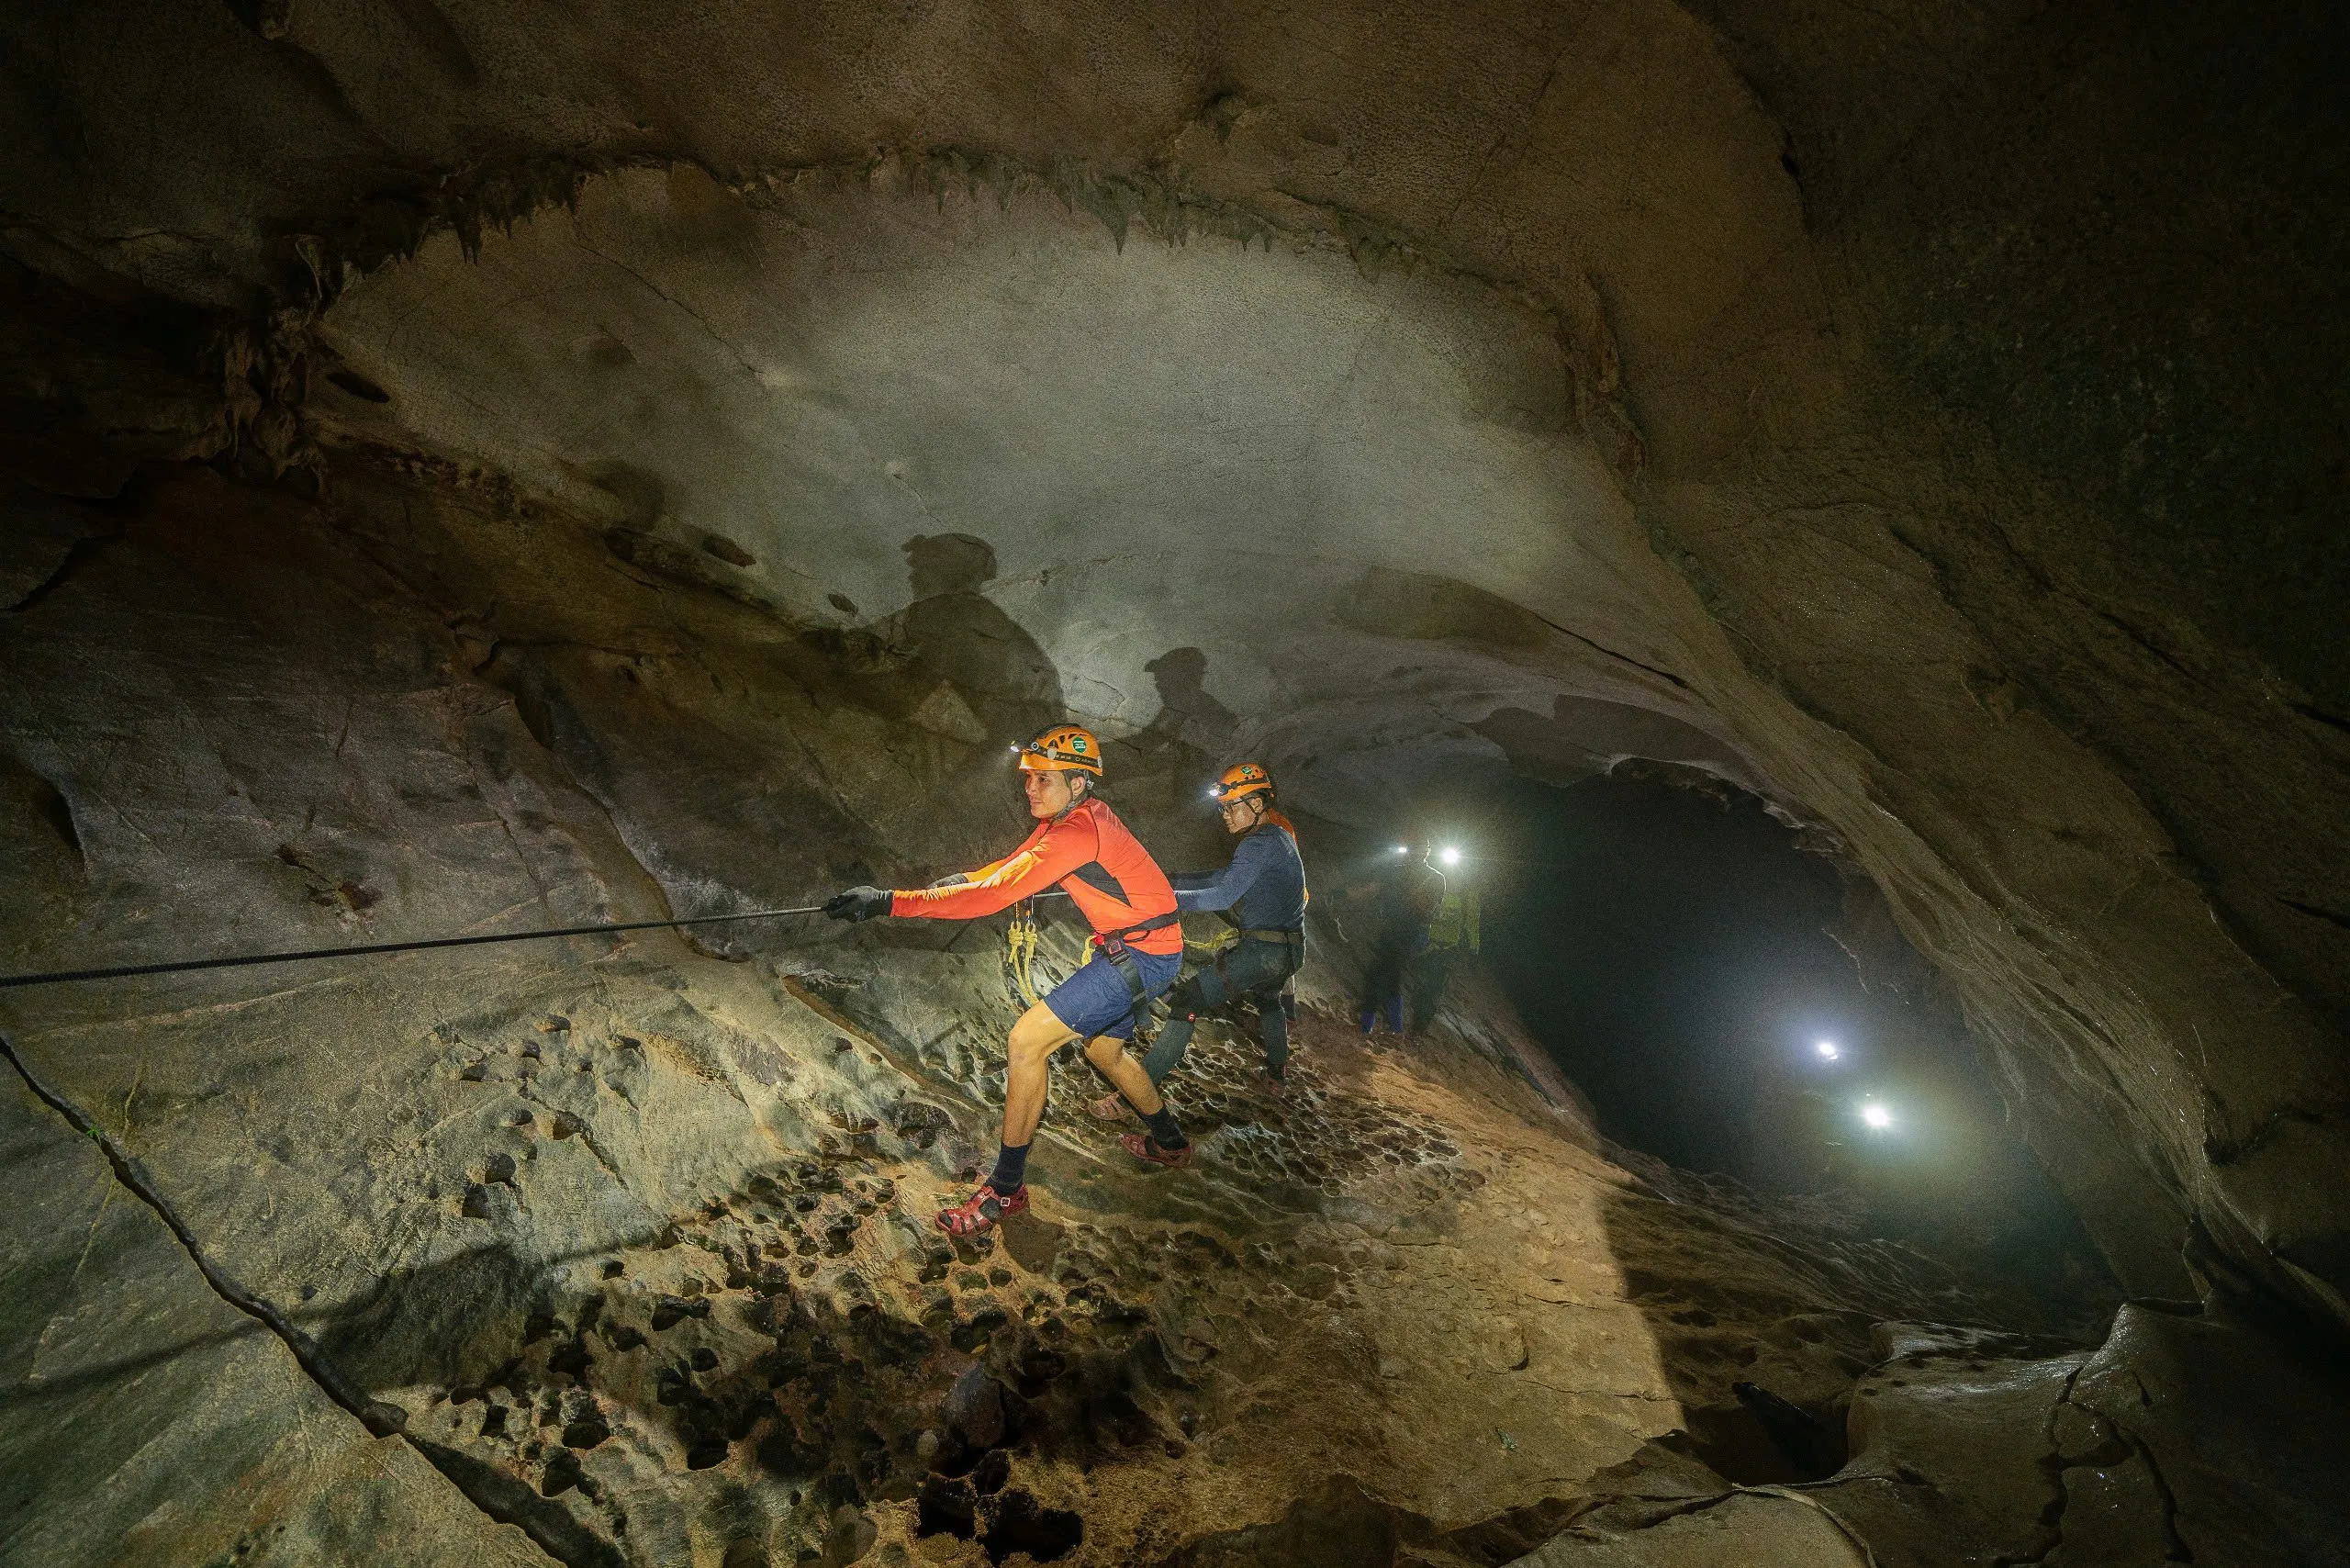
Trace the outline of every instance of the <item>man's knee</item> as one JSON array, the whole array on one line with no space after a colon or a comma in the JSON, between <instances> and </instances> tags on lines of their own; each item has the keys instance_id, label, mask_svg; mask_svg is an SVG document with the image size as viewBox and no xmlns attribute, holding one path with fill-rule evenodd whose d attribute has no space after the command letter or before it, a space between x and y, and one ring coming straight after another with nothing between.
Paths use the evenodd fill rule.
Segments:
<instances>
[{"instance_id":1,"label":"man's knee","mask_svg":"<svg viewBox=\"0 0 2350 1568\"><path fill-rule=\"evenodd\" d=\"M1114 1036L1097 1036L1086 1041L1083 1048L1086 1058L1099 1068L1113 1063L1124 1055L1125 1042Z\"/></svg>"},{"instance_id":2,"label":"man's knee","mask_svg":"<svg viewBox=\"0 0 2350 1568\"><path fill-rule=\"evenodd\" d=\"M1042 1060L1071 1036L1071 1030L1040 1002L1029 1010L1014 1025L1008 1039L1008 1053L1014 1061L1025 1063Z\"/></svg>"}]
</instances>

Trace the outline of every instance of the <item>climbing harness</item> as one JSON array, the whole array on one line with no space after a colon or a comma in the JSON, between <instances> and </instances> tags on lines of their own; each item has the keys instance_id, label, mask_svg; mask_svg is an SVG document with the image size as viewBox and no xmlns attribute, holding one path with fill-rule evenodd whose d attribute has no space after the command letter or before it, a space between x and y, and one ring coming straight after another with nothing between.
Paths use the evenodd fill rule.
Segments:
<instances>
[{"instance_id":1,"label":"climbing harness","mask_svg":"<svg viewBox=\"0 0 2350 1568\"><path fill-rule=\"evenodd\" d=\"M820 913L822 904L677 919L610 924L238 956L0 977L0 989L163 974L570 936L601 935L785 917Z\"/></svg>"},{"instance_id":2,"label":"climbing harness","mask_svg":"<svg viewBox=\"0 0 2350 1568\"><path fill-rule=\"evenodd\" d=\"M1205 1006L1198 990L1198 976L1192 975L1181 981L1169 996L1170 1007L1195 1022L1204 1014L1221 1014L1232 1018L1231 1009L1244 1001L1253 1003L1262 1014L1266 1009L1280 1008L1287 1020L1296 1020L1292 980L1304 966L1304 931L1282 928L1250 928L1239 926L1229 911L1217 912L1226 924L1204 946L1211 966L1224 979L1225 1001L1213 1009ZM1284 953L1280 974L1243 991L1233 988L1228 965L1243 941L1280 946Z\"/></svg>"},{"instance_id":3,"label":"climbing harness","mask_svg":"<svg viewBox=\"0 0 2350 1568\"><path fill-rule=\"evenodd\" d=\"M1304 967L1304 933L1299 929L1279 928L1245 928L1234 926L1234 946L1242 941L1252 941L1281 947L1284 954L1282 981L1283 985ZM1216 961L1221 969L1224 959L1220 955ZM1258 989L1269 989L1270 983Z\"/></svg>"},{"instance_id":4,"label":"climbing harness","mask_svg":"<svg viewBox=\"0 0 2350 1568\"><path fill-rule=\"evenodd\" d=\"M1117 970L1128 988L1133 1000L1132 1023L1137 1033L1147 1022L1151 1001L1148 987L1126 944L1128 939L1180 923L1181 911L1169 911L1119 931L1094 935L1090 941Z\"/></svg>"}]
</instances>

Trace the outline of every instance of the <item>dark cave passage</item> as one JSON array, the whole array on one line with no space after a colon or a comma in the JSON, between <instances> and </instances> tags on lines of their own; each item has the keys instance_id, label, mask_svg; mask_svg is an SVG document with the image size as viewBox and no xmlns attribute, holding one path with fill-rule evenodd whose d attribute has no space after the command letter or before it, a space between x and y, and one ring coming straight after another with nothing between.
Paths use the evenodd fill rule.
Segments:
<instances>
[{"instance_id":1,"label":"dark cave passage","mask_svg":"<svg viewBox=\"0 0 2350 1568\"><path fill-rule=\"evenodd\" d=\"M2011 1123L1953 993L1891 925L1873 889L1745 792L1713 780L1662 778L1637 767L1563 788L1518 782L1451 816L1465 856L1457 876L1484 896L1486 964L1535 1038L1591 1101L1603 1134L1685 1171L1722 1174L1763 1194L1822 1197L1867 1234L1975 1249L2053 1299L2105 1279L2105 1269L2069 1205Z\"/></svg>"},{"instance_id":2,"label":"dark cave passage","mask_svg":"<svg viewBox=\"0 0 2350 1568\"><path fill-rule=\"evenodd\" d=\"M1785 1192L1826 1177L1824 1140L1860 1133L1857 1102L1879 1081L1894 1084L1918 1026L1900 1016L1901 1002L1869 991L1850 956L1829 933L1841 916L1842 890L1832 864L1796 847L1796 834L1751 796L1732 791L1707 793L1635 778L1601 778L1562 790L1516 790L1512 818L1487 821L1500 840L1479 862L1491 882L1491 961L1527 1022L1572 1080L1591 1094L1607 1135L1688 1170L1718 1171ZM1796 1131L1774 1101L1816 1096L1822 1114L1799 1153L1784 1147ZM1945 1055L1967 1050L1964 1036L1937 1041ZM1838 1047L1832 1064L1816 1053L1822 1039Z\"/></svg>"}]
</instances>

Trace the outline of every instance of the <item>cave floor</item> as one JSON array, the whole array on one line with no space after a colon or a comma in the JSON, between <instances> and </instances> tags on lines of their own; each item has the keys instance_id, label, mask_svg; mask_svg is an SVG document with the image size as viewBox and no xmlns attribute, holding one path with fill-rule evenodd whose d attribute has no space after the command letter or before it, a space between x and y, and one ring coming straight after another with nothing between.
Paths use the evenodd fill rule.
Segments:
<instances>
[{"instance_id":1,"label":"cave floor","mask_svg":"<svg viewBox=\"0 0 2350 1568\"><path fill-rule=\"evenodd\" d=\"M122 1022L96 997L61 999L11 1032L29 1075L89 1114L169 1206L216 1275L276 1308L380 1417L372 1438L255 1322L223 1301L89 1140L25 1092L10 1101L7 1157L34 1213L9 1242L11 1553L25 1561L756 1562L1274 1561L1402 1561L1503 1562L1662 1473L1680 1516L1697 1495L1778 1510L1792 1529L1841 1541L1816 1510L1731 1491L1825 1474L1843 1453L1792 1454L1729 1391L1750 1379L1838 1432L1854 1381L1885 1358L1884 1321L1927 1319L2009 1332L2054 1328L2044 1307L1908 1250L1724 1203L1673 1201L1603 1157L1589 1128L1495 1059L1483 1025L1365 1044L1326 1006L1303 1016L1292 1093L1267 1099L1230 1031L1206 1027L1170 1094L1202 1149L1190 1171L1140 1170L1080 1107L1100 1087L1083 1064L1061 1064L1034 1165L1035 1208L979 1244L950 1244L927 1224L992 1148L1002 1029L1013 1012L991 957L916 948L854 955L865 978L701 958L666 937L576 964L520 953L301 979L236 1001L165 1000ZM2068 1350L2009 1336L2006 1355Z\"/></svg>"}]
</instances>

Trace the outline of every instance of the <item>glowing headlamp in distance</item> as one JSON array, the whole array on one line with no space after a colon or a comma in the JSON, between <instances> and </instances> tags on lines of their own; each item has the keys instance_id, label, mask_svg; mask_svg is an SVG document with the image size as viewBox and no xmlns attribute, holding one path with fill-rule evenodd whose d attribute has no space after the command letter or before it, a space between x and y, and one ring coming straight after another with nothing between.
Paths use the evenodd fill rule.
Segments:
<instances>
[{"instance_id":1,"label":"glowing headlamp in distance","mask_svg":"<svg viewBox=\"0 0 2350 1568\"><path fill-rule=\"evenodd\" d=\"M1457 847L1446 846L1439 851L1439 861L1446 866L1455 866L1460 863L1461 852Z\"/></svg>"},{"instance_id":2,"label":"glowing headlamp in distance","mask_svg":"<svg viewBox=\"0 0 2350 1568\"><path fill-rule=\"evenodd\" d=\"M1841 1053L1836 1044L1832 1040L1821 1039L1817 1043L1816 1049L1818 1054L1822 1059L1831 1061L1838 1059Z\"/></svg>"},{"instance_id":3,"label":"glowing headlamp in distance","mask_svg":"<svg viewBox=\"0 0 2350 1568\"><path fill-rule=\"evenodd\" d=\"M1894 1118L1890 1110L1882 1104L1872 1102L1863 1104L1861 1110L1861 1118L1864 1125L1874 1131L1882 1131L1889 1129L1893 1124Z\"/></svg>"}]
</instances>

